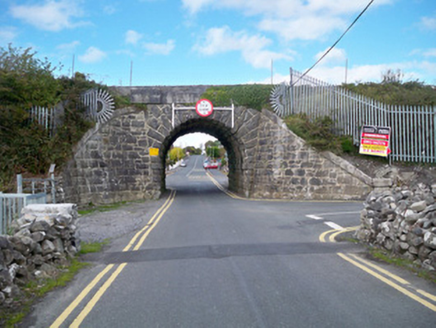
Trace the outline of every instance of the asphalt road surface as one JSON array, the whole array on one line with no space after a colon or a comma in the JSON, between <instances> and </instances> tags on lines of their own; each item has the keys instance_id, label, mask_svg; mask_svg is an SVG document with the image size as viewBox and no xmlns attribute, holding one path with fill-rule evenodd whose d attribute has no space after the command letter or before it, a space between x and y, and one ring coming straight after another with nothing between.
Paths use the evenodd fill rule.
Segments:
<instances>
[{"instance_id":1,"label":"asphalt road surface","mask_svg":"<svg viewBox=\"0 0 436 328\"><path fill-rule=\"evenodd\" d=\"M227 177L213 169L207 174L202 167L203 156L191 156L186 165L167 177L168 192L147 215L147 223L138 230L113 240L111 247L102 253L86 257L95 265L82 271L68 287L51 293L38 305L24 323L26 327L284 327L436 327L436 286L403 270L365 259L365 249L349 241L334 242L348 232L347 228L358 226L361 202L276 202L245 200L225 191Z\"/></svg>"}]
</instances>

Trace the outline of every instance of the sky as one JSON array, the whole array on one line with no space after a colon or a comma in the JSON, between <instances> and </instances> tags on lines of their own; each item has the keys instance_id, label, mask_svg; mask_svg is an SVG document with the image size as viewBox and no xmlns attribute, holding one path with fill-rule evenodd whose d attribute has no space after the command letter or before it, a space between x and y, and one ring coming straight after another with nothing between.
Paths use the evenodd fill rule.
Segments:
<instances>
[{"instance_id":1,"label":"sky","mask_svg":"<svg viewBox=\"0 0 436 328\"><path fill-rule=\"evenodd\" d=\"M8 44L25 49L31 47L40 58L46 58L58 68L55 74L71 76L73 70L84 73L97 82L112 86L183 85L210 85L256 83L278 83L289 80L290 68L302 72L311 67L342 34L371 0L0 0L0 47L5 48ZM376 0L336 46L308 75L335 84L346 82L380 82L383 74L389 69L402 72L405 81L418 80L427 84L436 85L436 0Z\"/></svg>"}]
</instances>

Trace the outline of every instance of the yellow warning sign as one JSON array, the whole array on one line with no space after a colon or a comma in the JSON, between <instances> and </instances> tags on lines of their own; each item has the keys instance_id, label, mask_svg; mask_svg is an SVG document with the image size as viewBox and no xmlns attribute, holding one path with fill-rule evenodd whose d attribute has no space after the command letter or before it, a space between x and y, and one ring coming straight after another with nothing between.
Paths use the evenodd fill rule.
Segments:
<instances>
[{"instance_id":1,"label":"yellow warning sign","mask_svg":"<svg viewBox=\"0 0 436 328\"><path fill-rule=\"evenodd\" d=\"M159 148L149 148L149 155L152 156L159 156Z\"/></svg>"}]
</instances>

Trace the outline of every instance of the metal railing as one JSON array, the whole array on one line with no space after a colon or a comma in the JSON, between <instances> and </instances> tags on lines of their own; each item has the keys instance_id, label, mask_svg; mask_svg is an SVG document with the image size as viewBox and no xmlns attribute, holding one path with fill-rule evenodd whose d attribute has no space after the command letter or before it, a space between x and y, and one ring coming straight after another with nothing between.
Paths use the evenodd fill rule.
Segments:
<instances>
[{"instance_id":1,"label":"metal railing","mask_svg":"<svg viewBox=\"0 0 436 328\"><path fill-rule=\"evenodd\" d=\"M7 234L10 227L12 221L18 219L20 215L21 211L26 205L33 204L46 204L46 193L30 194L24 194L20 193L14 194L4 194L0 192L0 234Z\"/></svg>"},{"instance_id":2,"label":"metal railing","mask_svg":"<svg viewBox=\"0 0 436 328\"><path fill-rule=\"evenodd\" d=\"M391 126L391 160L398 161L436 163L436 106L414 106L388 105L372 99L347 90L339 86L335 86L300 73L291 69L290 86L286 93L288 100L283 106L284 110L281 116L304 113L311 119L328 116L333 119L335 132L340 135L351 135L356 146L360 141L360 130L363 125L384 126Z\"/></svg>"},{"instance_id":3,"label":"metal railing","mask_svg":"<svg viewBox=\"0 0 436 328\"><path fill-rule=\"evenodd\" d=\"M30 193L32 194L43 193L50 197L46 200L54 204L56 203L56 183L55 178L53 173L50 178L23 178L21 174L17 174L17 193Z\"/></svg>"}]
</instances>

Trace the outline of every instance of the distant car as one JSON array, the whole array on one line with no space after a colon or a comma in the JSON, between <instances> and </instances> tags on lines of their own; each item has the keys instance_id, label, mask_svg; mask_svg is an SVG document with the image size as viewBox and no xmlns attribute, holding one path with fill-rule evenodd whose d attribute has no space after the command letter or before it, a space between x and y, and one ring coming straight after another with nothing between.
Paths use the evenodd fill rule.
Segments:
<instances>
[{"instance_id":1,"label":"distant car","mask_svg":"<svg viewBox=\"0 0 436 328\"><path fill-rule=\"evenodd\" d=\"M205 169L218 169L218 163L208 163L210 162L206 163L203 165Z\"/></svg>"},{"instance_id":2,"label":"distant car","mask_svg":"<svg viewBox=\"0 0 436 328\"><path fill-rule=\"evenodd\" d=\"M186 167L186 164L183 160L180 164L181 167Z\"/></svg>"}]
</instances>

